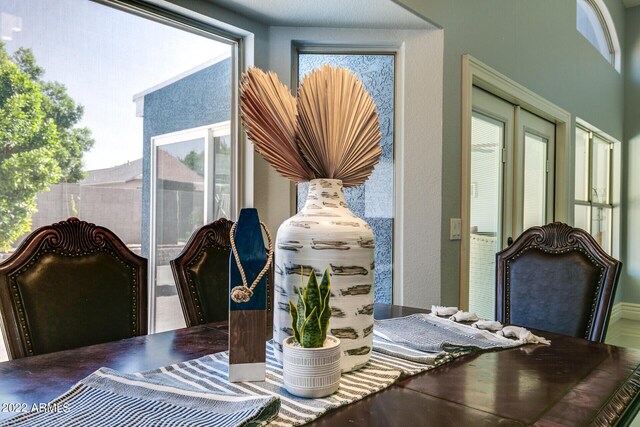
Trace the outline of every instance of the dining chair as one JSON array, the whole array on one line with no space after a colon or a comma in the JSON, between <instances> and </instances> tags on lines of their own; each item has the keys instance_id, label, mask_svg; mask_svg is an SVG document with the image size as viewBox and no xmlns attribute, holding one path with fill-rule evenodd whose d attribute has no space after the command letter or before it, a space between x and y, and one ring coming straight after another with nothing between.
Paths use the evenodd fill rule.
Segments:
<instances>
[{"instance_id":1,"label":"dining chair","mask_svg":"<svg viewBox=\"0 0 640 427\"><path fill-rule=\"evenodd\" d=\"M15 359L147 334L147 260L135 254L110 230L72 217L66 220L34 230L5 261L0 264L0 315L9 358Z\"/></svg>"},{"instance_id":2,"label":"dining chair","mask_svg":"<svg viewBox=\"0 0 640 427\"><path fill-rule=\"evenodd\" d=\"M194 232L178 257L170 261L187 327L201 324L228 320L229 298L229 261L231 252L230 233L233 221L221 218L211 223L203 226ZM270 339L272 333L273 317L272 312L273 290L273 266L267 272L267 334Z\"/></svg>"},{"instance_id":3,"label":"dining chair","mask_svg":"<svg viewBox=\"0 0 640 427\"><path fill-rule=\"evenodd\" d=\"M496 255L496 316L498 321L585 339L598 342L604 342L617 284L622 266L621 262L608 255L586 231L558 222L529 228L508 247Z\"/></svg>"}]
</instances>

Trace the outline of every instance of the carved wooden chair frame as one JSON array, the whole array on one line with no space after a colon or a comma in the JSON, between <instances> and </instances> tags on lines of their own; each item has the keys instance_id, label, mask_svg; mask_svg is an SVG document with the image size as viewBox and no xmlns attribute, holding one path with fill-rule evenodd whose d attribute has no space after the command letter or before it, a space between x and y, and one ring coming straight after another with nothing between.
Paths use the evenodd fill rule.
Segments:
<instances>
[{"instance_id":1,"label":"carved wooden chair frame","mask_svg":"<svg viewBox=\"0 0 640 427\"><path fill-rule=\"evenodd\" d=\"M217 248L231 250L229 235L233 222L223 218L221 218L211 223L203 226L194 232L177 258L170 261L180 300L187 327L198 325L206 323L203 312L200 294L189 272L190 268L198 262L204 254L204 250L208 248Z\"/></svg>"},{"instance_id":2,"label":"carved wooden chair frame","mask_svg":"<svg viewBox=\"0 0 640 427\"><path fill-rule=\"evenodd\" d=\"M591 313L583 338L594 341L603 342L613 303L615 289L622 267L622 263L608 255L598 244L592 236L585 231L560 222L556 222L538 227L531 227L521 235L508 247L496 255L496 314L497 320L509 324L511 320L510 293L510 263L529 250L536 249L547 253L556 254L572 251L582 252L587 258L600 272L598 285L592 302Z\"/></svg>"},{"instance_id":3,"label":"carved wooden chair frame","mask_svg":"<svg viewBox=\"0 0 640 427\"><path fill-rule=\"evenodd\" d=\"M223 218L221 218L211 223L203 226L194 232L178 257L170 261L176 285L179 289L179 295L186 323L188 327L206 323L202 309L201 298L189 271L190 267L197 263L203 255L205 249L210 247L231 250L229 234L234 222ZM271 329L273 322L272 316L273 286L273 265L267 273L267 334Z\"/></svg>"},{"instance_id":4,"label":"carved wooden chair frame","mask_svg":"<svg viewBox=\"0 0 640 427\"><path fill-rule=\"evenodd\" d=\"M122 263L131 271L133 292L136 298L132 305L132 319L131 332L133 336L147 335L147 260L135 254L109 229L71 217L65 221L42 227L31 233L9 258L0 264L0 309L3 315L2 327L9 353L12 359L35 355L30 336L30 327L25 317L24 306L17 284L17 277L28 270L44 253L54 253L67 257L80 257L97 252L106 252Z\"/></svg>"}]
</instances>

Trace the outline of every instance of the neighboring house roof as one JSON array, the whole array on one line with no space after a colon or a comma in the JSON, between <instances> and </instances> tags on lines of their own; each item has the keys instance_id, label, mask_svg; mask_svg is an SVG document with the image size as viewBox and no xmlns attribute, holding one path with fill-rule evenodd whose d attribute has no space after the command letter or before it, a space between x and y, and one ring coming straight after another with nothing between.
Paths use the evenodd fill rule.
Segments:
<instances>
[{"instance_id":1,"label":"neighboring house roof","mask_svg":"<svg viewBox=\"0 0 640 427\"><path fill-rule=\"evenodd\" d=\"M116 184L129 182L135 180L142 180L142 158L109 168L92 170L88 171L85 180L80 181L80 185L95 185Z\"/></svg>"},{"instance_id":2,"label":"neighboring house roof","mask_svg":"<svg viewBox=\"0 0 640 427\"><path fill-rule=\"evenodd\" d=\"M158 155L157 162L160 173L158 177L163 180L168 181L191 183L203 183L204 178L188 167L177 158L162 150L158 150Z\"/></svg>"},{"instance_id":3,"label":"neighboring house roof","mask_svg":"<svg viewBox=\"0 0 640 427\"><path fill-rule=\"evenodd\" d=\"M80 182L80 185L93 186L111 184L121 184L136 180L142 181L142 159L137 159L126 163L109 168L93 170L88 171L85 179ZM157 161L161 174L158 178L168 181L191 183L203 183L203 177L199 175L188 167L177 158L162 150L158 150L158 157Z\"/></svg>"}]
</instances>

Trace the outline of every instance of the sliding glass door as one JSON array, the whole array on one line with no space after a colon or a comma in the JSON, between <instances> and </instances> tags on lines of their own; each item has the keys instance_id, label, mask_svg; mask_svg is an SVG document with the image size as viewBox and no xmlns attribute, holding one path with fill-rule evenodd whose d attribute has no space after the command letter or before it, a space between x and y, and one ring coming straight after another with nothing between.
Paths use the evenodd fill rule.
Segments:
<instances>
[{"instance_id":1,"label":"sliding glass door","mask_svg":"<svg viewBox=\"0 0 640 427\"><path fill-rule=\"evenodd\" d=\"M152 312L151 320L155 332L184 327L185 323L169 261L178 255L194 231L200 227L222 216L227 217L232 210L231 184L233 156L230 140L229 121L220 124L154 137L152 141L152 215L151 264L150 275L154 298L151 302Z\"/></svg>"}]
</instances>

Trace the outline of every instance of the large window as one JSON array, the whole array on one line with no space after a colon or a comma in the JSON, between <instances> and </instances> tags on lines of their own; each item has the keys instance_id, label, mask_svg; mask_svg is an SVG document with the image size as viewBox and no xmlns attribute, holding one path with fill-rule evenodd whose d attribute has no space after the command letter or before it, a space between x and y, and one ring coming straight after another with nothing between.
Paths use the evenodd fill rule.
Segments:
<instances>
[{"instance_id":1,"label":"large window","mask_svg":"<svg viewBox=\"0 0 640 427\"><path fill-rule=\"evenodd\" d=\"M205 152L194 145L167 145L162 158L175 166L165 184L190 182L193 192L205 191L201 179L212 178L207 198L191 204L204 203L210 215L204 217L204 207L187 212L186 201L180 211L167 212L167 216L182 214L175 230L175 253L195 226L213 217L234 215L235 179L230 163L235 144L229 131L235 76L235 43L220 37L200 23L197 30L188 25L190 21L161 23L162 19L145 19L142 10L135 14L88 0L1 0L0 5L0 118L0 260L6 258L32 229L73 216L110 228L134 251L149 259L151 248L151 171L152 139L227 121L226 135L217 135L218 129L206 128L210 150ZM174 287L158 285L157 292L153 281L150 301L163 307L170 306L160 323L170 325L183 319ZM176 208L167 201L163 206ZM154 212L162 216L162 207ZM13 184L21 182L19 190ZM0 360L4 357L0 345Z\"/></svg>"},{"instance_id":2,"label":"large window","mask_svg":"<svg viewBox=\"0 0 640 427\"><path fill-rule=\"evenodd\" d=\"M576 25L577 29L598 51L601 55L620 72L620 47L612 20L608 10L602 0L577 0L576 19Z\"/></svg>"},{"instance_id":3,"label":"large window","mask_svg":"<svg viewBox=\"0 0 640 427\"><path fill-rule=\"evenodd\" d=\"M612 141L599 134L589 131L586 127L578 126L576 130L575 159L575 199L574 222L575 226L590 232L595 239L605 251L611 254L612 250L612 238L614 205L612 188L613 152L614 145Z\"/></svg>"},{"instance_id":4,"label":"large window","mask_svg":"<svg viewBox=\"0 0 640 427\"><path fill-rule=\"evenodd\" d=\"M394 126L395 54L340 54L300 52L298 58L298 80L301 81L305 75L324 64L346 68L356 74L372 97L377 106L382 136L381 144L382 152L380 161L367 181L360 186L346 189L345 197L350 209L357 215L367 221L373 229L375 240L375 277L374 281L375 301L382 303L392 303L393 265L394 174ZM300 184L298 188L298 211L304 206L309 184Z\"/></svg>"}]
</instances>

